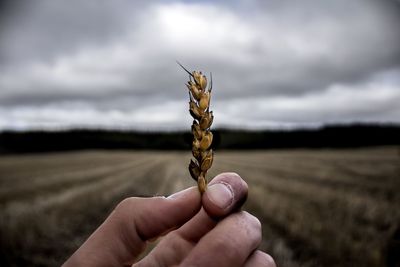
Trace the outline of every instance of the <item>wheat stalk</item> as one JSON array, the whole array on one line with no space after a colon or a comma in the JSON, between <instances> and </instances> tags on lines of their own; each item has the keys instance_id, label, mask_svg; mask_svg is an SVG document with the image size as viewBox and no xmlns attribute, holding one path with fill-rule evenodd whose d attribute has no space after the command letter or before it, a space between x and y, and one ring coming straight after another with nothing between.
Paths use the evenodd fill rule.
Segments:
<instances>
[{"instance_id":1,"label":"wheat stalk","mask_svg":"<svg viewBox=\"0 0 400 267\"><path fill-rule=\"evenodd\" d=\"M203 72L196 71L190 72L178 62L177 62L189 75L189 80L186 85L189 90L189 110L191 115L194 119L191 129L193 134L192 151L195 160L191 159L189 166L189 171L192 178L197 181L199 190L202 195L205 192L207 187L207 183L206 175L212 164L214 155L211 146L213 138L212 132L210 131L210 127L213 121L213 112L209 109L212 87L212 77L210 73L210 85L208 89L206 89L207 85L207 77L201 73Z\"/></svg>"}]
</instances>

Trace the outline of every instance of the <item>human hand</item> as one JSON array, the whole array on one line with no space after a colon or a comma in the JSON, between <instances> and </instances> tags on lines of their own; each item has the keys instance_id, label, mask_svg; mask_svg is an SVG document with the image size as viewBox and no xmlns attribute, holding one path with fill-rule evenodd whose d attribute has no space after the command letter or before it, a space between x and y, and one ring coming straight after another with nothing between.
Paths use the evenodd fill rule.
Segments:
<instances>
[{"instance_id":1,"label":"human hand","mask_svg":"<svg viewBox=\"0 0 400 267\"><path fill-rule=\"evenodd\" d=\"M76 266L136 266L223 266L275 266L273 259L266 253L256 250L261 241L261 225L258 219L246 212L238 210L247 198L247 184L235 173L223 173L213 179L205 193L201 196L195 186L174 194L167 198L162 197L144 198L128 198L121 202L105 221L71 257L64 263L63 267ZM147 241L165 235L157 245L147 256L135 263L135 260L145 248Z\"/></svg>"}]
</instances>

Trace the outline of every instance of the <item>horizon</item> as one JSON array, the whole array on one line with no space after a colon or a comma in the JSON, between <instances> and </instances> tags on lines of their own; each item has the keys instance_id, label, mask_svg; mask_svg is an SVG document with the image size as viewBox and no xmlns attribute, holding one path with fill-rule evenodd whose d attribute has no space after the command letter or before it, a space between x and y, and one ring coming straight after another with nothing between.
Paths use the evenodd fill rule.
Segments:
<instances>
[{"instance_id":1,"label":"horizon","mask_svg":"<svg viewBox=\"0 0 400 267\"><path fill-rule=\"evenodd\" d=\"M351 128L364 127L366 128L370 127L385 128L396 128L400 127L400 122L350 122L348 123L332 123L317 125L305 125L294 127L281 127L259 128L232 127L228 126L212 127L211 131L244 132L274 132L285 132L308 131L318 131L331 128ZM71 127L65 126L67 127L41 128L17 129L0 129L0 133L23 133L42 132L47 133L55 132L53 133L64 132L78 132L82 131L95 132L108 132L135 133L144 134L148 133L150 134L154 133L158 134L191 133L191 127L170 129L142 129L123 127L118 128L118 127L109 128L105 127L91 127L85 126L79 127L75 126Z\"/></svg>"}]
</instances>

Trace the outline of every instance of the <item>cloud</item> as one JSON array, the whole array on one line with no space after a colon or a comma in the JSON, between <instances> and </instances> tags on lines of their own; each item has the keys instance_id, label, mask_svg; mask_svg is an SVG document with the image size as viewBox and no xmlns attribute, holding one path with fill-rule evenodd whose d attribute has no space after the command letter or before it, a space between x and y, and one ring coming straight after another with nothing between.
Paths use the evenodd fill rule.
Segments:
<instances>
[{"instance_id":1,"label":"cloud","mask_svg":"<svg viewBox=\"0 0 400 267\"><path fill-rule=\"evenodd\" d=\"M23 130L36 129L45 129L56 130L74 128L91 128L116 129L153 130L166 130L170 131L177 130L183 130L188 127L175 127L183 122L190 126L191 120L186 114L186 110L175 102L167 102L160 105L149 105L140 109L134 109L123 111L119 109L99 109L86 103L68 102L63 102L56 105L31 106L27 106L15 108L0 108L1 115L0 120L0 129L7 129Z\"/></svg>"},{"instance_id":2,"label":"cloud","mask_svg":"<svg viewBox=\"0 0 400 267\"><path fill-rule=\"evenodd\" d=\"M350 86L343 84L335 84L331 86L326 90L319 92L314 92L300 96L253 97L250 97L244 101L239 100L222 102L215 112L221 113L225 110L235 118L234 120L237 126L244 125L250 129L254 124L260 127L275 126L277 121L287 126L305 125L307 126L320 125L322 121L326 123L345 122L385 122L398 121L400 114L398 103L400 103L400 91L398 85L388 82L383 83L377 78L355 86ZM400 70L398 70L396 75L400 75Z\"/></svg>"},{"instance_id":3,"label":"cloud","mask_svg":"<svg viewBox=\"0 0 400 267\"><path fill-rule=\"evenodd\" d=\"M324 91L314 92L300 96L288 96L260 97L248 96L244 98L217 101L214 105L214 113L219 115L214 127L227 127L255 129L287 127L291 128L300 126L307 127L320 126L322 122L326 123L369 122L396 122L400 116L400 110L397 105L400 101L400 91L398 85L400 74L400 68L398 70L380 74L356 86L350 86L343 84L334 84ZM187 112L187 107L180 101L168 101L163 100L140 103L133 99L127 99L123 108L114 108L124 101L119 99L116 103L111 103L106 107L99 105L91 105L86 102L67 101L49 105L0 108L0 128L10 128L22 130L29 129L60 129L74 127L152 130L185 130L192 120Z\"/></svg>"},{"instance_id":4,"label":"cloud","mask_svg":"<svg viewBox=\"0 0 400 267\"><path fill-rule=\"evenodd\" d=\"M400 80L395 78L400 74L400 33L397 29L400 24L399 3L392 1L337 1L333 2L315 1L279 1L238 1L213 2L145 1L91 1L67 3L60 1L42 1L8 7L13 16L6 18L0 31L0 71L0 129L16 128L89 126L163 129L184 128L189 124L181 118L186 116L187 93L183 84L187 76L174 62L179 60L190 69L199 69L213 72L214 82L213 104L216 115L216 126L276 127L290 125L297 126L335 122L360 121L400 121L400 109L394 104L399 98ZM252 114L242 114L243 110L253 110Z\"/></svg>"}]
</instances>

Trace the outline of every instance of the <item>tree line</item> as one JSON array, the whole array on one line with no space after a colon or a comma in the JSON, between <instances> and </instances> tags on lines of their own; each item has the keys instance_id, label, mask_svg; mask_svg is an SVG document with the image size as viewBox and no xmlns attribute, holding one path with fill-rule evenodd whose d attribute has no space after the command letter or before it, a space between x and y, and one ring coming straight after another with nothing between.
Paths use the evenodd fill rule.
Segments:
<instances>
[{"instance_id":1,"label":"tree line","mask_svg":"<svg viewBox=\"0 0 400 267\"><path fill-rule=\"evenodd\" d=\"M354 124L350 125L330 125L315 129L269 130L257 131L243 130L217 129L213 130L214 135L212 148L217 149L270 149L293 148L345 148L390 145L400 145L400 125L388 124L384 125L378 124ZM60 151L94 149L176 150L191 150L192 133L179 131L175 132L144 132L113 130L101 130L75 129L60 131L28 131L24 132L14 131L4 131L0 133L0 153L19 153Z\"/></svg>"}]
</instances>

